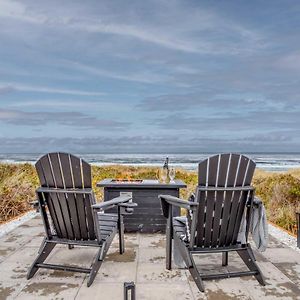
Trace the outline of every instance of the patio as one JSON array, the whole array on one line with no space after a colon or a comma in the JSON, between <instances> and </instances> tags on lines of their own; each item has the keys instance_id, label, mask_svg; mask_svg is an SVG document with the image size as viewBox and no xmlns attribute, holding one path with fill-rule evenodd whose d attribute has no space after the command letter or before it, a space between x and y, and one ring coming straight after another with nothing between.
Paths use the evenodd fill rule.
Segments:
<instances>
[{"instance_id":1,"label":"patio","mask_svg":"<svg viewBox=\"0 0 300 300\"><path fill-rule=\"evenodd\" d=\"M30 280L26 281L26 272L36 256L39 247L44 235L44 229L40 217L36 217L20 226L0 239L0 299L59 299L123 299L123 281L135 281L136 287L137 299L278 299L300 299L300 253L289 248L270 236L269 248L262 254L256 253L257 260L267 281L267 285L263 288L253 277L234 278L215 281L205 281L206 294L199 292L188 271L178 269L174 266L172 271L165 271L165 236L161 234L125 234L125 241L126 253L119 256L117 239L114 241L102 266L92 286L87 288L85 275L81 273L74 273L42 269ZM67 246L57 246L47 261L62 263L76 264L82 266L89 266L96 251L92 248L79 247L69 250ZM239 257L233 253L229 255L229 267L221 267L221 255L203 255L196 258L201 270L208 272L241 270L245 268Z\"/></svg>"}]
</instances>

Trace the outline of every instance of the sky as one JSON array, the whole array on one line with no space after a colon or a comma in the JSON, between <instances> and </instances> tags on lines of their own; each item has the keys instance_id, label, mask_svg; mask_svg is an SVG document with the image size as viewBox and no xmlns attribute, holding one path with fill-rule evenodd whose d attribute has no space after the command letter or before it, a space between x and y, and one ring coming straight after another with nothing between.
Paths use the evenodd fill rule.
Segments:
<instances>
[{"instance_id":1,"label":"sky","mask_svg":"<svg viewBox=\"0 0 300 300\"><path fill-rule=\"evenodd\" d=\"M300 1L204 1L174 0L66 1L0 0L0 153L42 153L52 151L65 151L79 153L147 153L254 152L300 152Z\"/></svg>"}]
</instances>

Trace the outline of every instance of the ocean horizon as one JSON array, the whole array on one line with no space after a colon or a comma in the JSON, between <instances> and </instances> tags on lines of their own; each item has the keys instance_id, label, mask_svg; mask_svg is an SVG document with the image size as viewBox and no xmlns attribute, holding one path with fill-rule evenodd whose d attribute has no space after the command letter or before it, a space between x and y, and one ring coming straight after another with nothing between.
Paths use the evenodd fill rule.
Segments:
<instances>
[{"instance_id":1,"label":"ocean horizon","mask_svg":"<svg viewBox=\"0 0 300 300\"><path fill-rule=\"evenodd\" d=\"M114 154L80 153L75 154L81 157L93 165L103 166L112 165L125 165L130 166L157 167L162 166L166 157L169 157L170 165L176 168L180 168L191 171L196 171L198 163L204 159L214 154L215 153L181 153L173 154L161 153L157 154L141 153L118 153ZM245 153L245 155L253 159L256 163L258 168L267 171L287 171L296 168L300 168L300 153ZM36 153L27 153L19 154L5 153L0 155L0 162L5 163L35 163L42 154Z\"/></svg>"}]
</instances>

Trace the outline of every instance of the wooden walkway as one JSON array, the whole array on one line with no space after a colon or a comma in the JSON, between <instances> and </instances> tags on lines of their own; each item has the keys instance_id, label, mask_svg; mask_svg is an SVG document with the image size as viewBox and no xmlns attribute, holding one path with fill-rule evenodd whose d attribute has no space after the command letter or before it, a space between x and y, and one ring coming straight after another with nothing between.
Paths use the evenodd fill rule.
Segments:
<instances>
[{"instance_id":1,"label":"wooden walkway","mask_svg":"<svg viewBox=\"0 0 300 300\"><path fill-rule=\"evenodd\" d=\"M263 288L254 278L248 277L227 279L205 282L206 293L200 293L187 271L174 268L171 272L165 270L165 236L158 234L127 234L125 243L126 251L122 256L118 252L118 241L115 240L92 286L87 289L86 282L86 275L81 273L66 273L61 271L47 270L41 270L30 280L26 281L26 273L36 255L44 234L41 219L37 217L27 222L0 239L0 299L117 299L123 299L123 282L132 281L136 282L137 300L151 299L215 299L300 299L300 253L285 246L270 236L270 247L262 254L257 254L258 262L266 278L267 285ZM66 246L57 246L49 258L50 263L64 263L68 261L76 264L89 267L96 250L82 247L76 247L70 251ZM205 255L197 257L197 264L202 265L201 269L210 272L244 270L245 266L237 255L229 254L229 267L221 267L221 254Z\"/></svg>"}]
</instances>

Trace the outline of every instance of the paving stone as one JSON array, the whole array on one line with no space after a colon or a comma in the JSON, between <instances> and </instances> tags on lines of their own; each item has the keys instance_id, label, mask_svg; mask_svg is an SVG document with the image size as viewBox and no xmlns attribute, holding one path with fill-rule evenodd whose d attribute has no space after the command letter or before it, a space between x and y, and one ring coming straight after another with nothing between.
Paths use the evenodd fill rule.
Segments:
<instances>
[{"instance_id":1,"label":"paving stone","mask_svg":"<svg viewBox=\"0 0 300 300\"><path fill-rule=\"evenodd\" d=\"M2 244L1 246L0 244L0 263L6 259L8 257L13 254L16 250L16 248L12 246L6 246Z\"/></svg>"},{"instance_id":2,"label":"paving stone","mask_svg":"<svg viewBox=\"0 0 300 300\"><path fill-rule=\"evenodd\" d=\"M26 283L24 282L17 282L0 280L0 299L5 299L9 300L11 299L15 299L16 297L21 291L24 287Z\"/></svg>"},{"instance_id":3,"label":"paving stone","mask_svg":"<svg viewBox=\"0 0 300 300\"><path fill-rule=\"evenodd\" d=\"M274 263L275 266L294 283L300 287L300 263L298 264L292 263L288 263L284 262L286 263Z\"/></svg>"},{"instance_id":4,"label":"paving stone","mask_svg":"<svg viewBox=\"0 0 300 300\"><path fill-rule=\"evenodd\" d=\"M16 233L13 231L0 239L0 246L12 247L16 248L16 249L21 247L30 241L33 237L34 236L26 235L25 236L20 233Z\"/></svg>"},{"instance_id":5,"label":"paving stone","mask_svg":"<svg viewBox=\"0 0 300 300\"><path fill-rule=\"evenodd\" d=\"M193 295L187 283L180 284L176 283L170 284L162 283L158 283L160 284L137 284L136 287L136 291L137 299L142 300L154 300L177 299L188 300L193 299Z\"/></svg>"},{"instance_id":6,"label":"paving stone","mask_svg":"<svg viewBox=\"0 0 300 300\"><path fill-rule=\"evenodd\" d=\"M92 286L88 288L85 283L82 285L75 299L77 300L86 299L92 300L105 299L109 300L118 299L123 299L123 283L114 283L94 282Z\"/></svg>"},{"instance_id":7,"label":"paving stone","mask_svg":"<svg viewBox=\"0 0 300 300\"><path fill-rule=\"evenodd\" d=\"M142 248L150 248L148 247L157 248L165 248L165 235L163 234L139 234L139 247Z\"/></svg>"},{"instance_id":8,"label":"paving stone","mask_svg":"<svg viewBox=\"0 0 300 300\"><path fill-rule=\"evenodd\" d=\"M117 262L119 263L108 261L104 261L95 279L95 283L103 283L101 282L110 283L122 283L132 281L136 281L136 276L137 262Z\"/></svg>"},{"instance_id":9,"label":"paving stone","mask_svg":"<svg viewBox=\"0 0 300 300\"><path fill-rule=\"evenodd\" d=\"M254 277L242 277L241 280L244 280L245 286L248 290L250 295L251 295L251 299L300 299L300 290L297 285L290 281L288 277L286 276L270 262L263 262L259 264L266 281L266 286L262 286L258 283Z\"/></svg>"},{"instance_id":10,"label":"paving stone","mask_svg":"<svg viewBox=\"0 0 300 300\"><path fill-rule=\"evenodd\" d=\"M268 248L263 254L267 259L269 261L273 263L280 263L285 262L289 263L293 262L296 263L300 263L300 253L293 250L293 249L287 247L285 248Z\"/></svg>"},{"instance_id":11,"label":"paving stone","mask_svg":"<svg viewBox=\"0 0 300 300\"><path fill-rule=\"evenodd\" d=\"M71 283L67 283L61 280L55 281L42 281L36 282L38 281L28 283L22 290L15 299L21 300L26 299L74 299L77 294L79 288L81 284L75 282Z\"/></svg>"},{"instance_id":12,"label":"paving stone","mask_svg":"<svg viewBox=\"0 0 300 300\"><path fill-rule=\"evenodd\" d=\"M215 284L216 284L218 290L214 291L210 289L208 289L207 293L208 299L251 299L249 291L245 288L244 284L240 278L227 278L225 279L215 280Z\"/></svg>"},{"instance_id":13,"label":"paving stone","mask_svg":"<svg viewBox=\"0 0 300 300\"><path fill-rule=\"evenodd\" d=\"M200 292L187 270L179 269L173 264L173 270L169 271L165 269L165 234L125 234L125 253L120 256L118 235L116 236L93 284L89 289L86 285L88 274L40 269L31 280L27 281L26 276L28 269L36 257L42 240L44 236L43 227L40 218L34 218L0 239L0 299L75 299L123 299L123 282L128 281L136 282L137 299L210 299L214 300L223 299L300 299L300 254L284 245L273 238L270 239L270 246L265 253L260 253L253 249L257 258L257 262L266 278L267 286L261 286L253 276L247 277L204 281L205 293ZM46 262L89 267L97 252L97 248L76 246L70 251L66 245L57 245ZM222 258L220 254L206 254L195 256L195 261L201 272L210 273L248 270L238 255L232 251L229 255L229 264L226 268L221 266Z\"/></svg>"},{"instance_id":14,"label":"paving stone","mask_svg":"<svg viewBox=\"0 0 300 300\"><path fill-rule=\"evenodd\" d=\"M187 271L185 270L180 270L175 268L171 270L166 270L164 264L146 263L140 263L138 264L137 275L137 282L139 283L150 282L155 282L159 283L163 282L172 283L178 283L187 282Z\"/></svg>"},{"instance_id":15,"label":"paving stone","mask_svg":"<svg viewBox=\"0 0 300 300\"><path fill-rule=\"evenodd\" d=\"M147 248L140 248L139 251L139 263L153 263L165 265L166 257L166 252L164 248L154 248L151 247Z\"/></svg>"}]
</instances>

